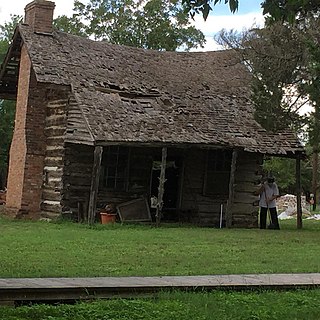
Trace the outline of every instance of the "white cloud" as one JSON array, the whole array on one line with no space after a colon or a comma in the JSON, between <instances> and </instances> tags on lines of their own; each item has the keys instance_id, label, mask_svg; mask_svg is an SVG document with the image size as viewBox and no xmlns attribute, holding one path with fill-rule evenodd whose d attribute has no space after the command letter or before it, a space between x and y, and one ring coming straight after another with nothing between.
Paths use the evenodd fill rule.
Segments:
<instances>
[{"instance_id":1,"label":"white cloud","mask_svg":"<svg viewBox=\"0 0 320 320\"><path fill-rule=\"evenodd\" d=\"M245 28L250 28L254 26L263 26L264 22L263 16L261 12L254 12L246 14L240 15L239 14L220 16L210 15L205 22L202 17L199 15L195 17L194 25L198 28L202 30L205 35L211 35L216 33L224 28L228 30L233 29L240 31Z\"/></svg>"},{"instance_id":2,"label":"white cloud","mask_svg":"<svg viewBox=\"0 0 320 320\"><path fill-rule=\"evenodd\" d=\"M203 32L205 36L207 41L205 47L193 51L210 51L222 49L214 40L214 35L222 29L230 30L233 29L238 31L242 31L244 29L249 29L253 27L263 27L264 23L264 19L261 12L253 12L247 14L239 15L239 14L220 16L210 15L205 22L200 15L196 16L193 25L199 29Z\"/></svg>"}]
</instances>

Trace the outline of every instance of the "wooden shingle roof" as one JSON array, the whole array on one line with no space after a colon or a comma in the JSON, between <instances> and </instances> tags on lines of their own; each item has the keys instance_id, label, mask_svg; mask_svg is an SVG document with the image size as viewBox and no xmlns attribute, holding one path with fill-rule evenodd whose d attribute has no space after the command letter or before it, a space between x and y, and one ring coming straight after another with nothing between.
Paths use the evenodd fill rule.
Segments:
<instances>
[{"instance_id":1,"label":"wooden shingle roof","mask_svg":"<svg viewBox=\"0 0 320 320\"><path fill-rule=\"evenodd\" d=\"M250 98L250 76L244 65L240 63L237 56L231 51L201 52L192 53L178 52L161 52L109 44L105 42L98 42L56 31L51 35L32 33L26 25L20 25L18 31L28 50L38 82L70 86L87 127L93 143L158 143L232 147L237 147L252 152L292 156L303 149L294 134L288 131L276 134L266 132L253 118L253 108ZM70 134L68 138L71 142L76 139L76 135Z\"/></svg>"}]
</instances>

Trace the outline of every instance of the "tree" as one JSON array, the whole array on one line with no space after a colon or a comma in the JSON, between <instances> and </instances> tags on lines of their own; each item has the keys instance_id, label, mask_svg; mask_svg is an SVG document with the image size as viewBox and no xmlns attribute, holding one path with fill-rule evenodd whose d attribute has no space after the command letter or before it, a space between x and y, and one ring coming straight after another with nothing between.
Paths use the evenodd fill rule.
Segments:
<instances>
[{"instance_id":1,"label":"tree","mask_svg":"<svg viewBox=\"0 0 320 320\"><path fill-rule=\"evenodd\" d=\"M188 12L190 12L192 18L197 14L202 13L204 20L206 20L209 14L213 9L211 5L210 4L214 6L219 3L223 0L182 0L182 5L183 3L186 7ZM224 4L229 4L230 12L234 13L238 10L239 4L239 0L224 0Z\"/></svg>"},{"instance_id":2,"label":"tree","mask_svg":"<svg viewBox=\"0 0 320 320\"><path fill-rule=\"evenodd\" d=\"M272 172L276 178L277 184L279 187L281 194L287 193L291 194L295 193L296 189L295 183L296 185L295 168L296 164L294 159L275 157L270 157L265 160L263 166L265 172ZM306 194L310 193L310 183L312 176L312 170L310 162L308 158L307 160L302 162L301 171L301 183L303 192ZM311 147L307 146L307 153L310 154L311 152L310 148Z\"/></svg>"},{"instance_id":3,"label":"tree","mask_svg":"<svg viewBox=\"0 0 320 320\"><path fill-rule=\"evenodd\" d=\"M301 65L305 63L305 47L301 41L299 34L294 33L280 23L266 29L257 29L249 30L238 33L233 31L227 32L223 30L217 35L216 39L218 43L232 49L236 50L248 67L252 75L252 97L255 107L255 118L263 127L270 131L276 131L290 128L298 131L305 123L305 119L299 115L299 110L307 101L305 95L297 95L295 84L302 79Z\"/></svg>"},{"instance_id":4,"label":"tree","mask_svg":"<svg viewBox=\"0 0 320 320\"><path fill-rule=\"evenodd\" d=\"M15 102L11 101L0 100L0 159L0 189L4 188L6 184L6 180L8 165L8 156L12 137L14 121L15 109Z\"/></svg>"},{"instance_id":5,"label":"tree","mask_svg":"<svg viewBox=\"0 0 320 320\"><path fill-rule=\"evenodd\" d=\"M259 122L264 125L267 129L277 131L282 125L297 129L299 124L305 124L296 113L303 104L307 102L312 106L314 110L308 119L309 142L312 148L311 161L313 169L312 186L312 191L318 201L319 179L320 124L320 25L318 20L319 12L305 12L300 10L295 18L288 21L288 16L284 15L275 17L269 16L267 22L267 28L260 30L252 30L238 38L231 34L221 33L219 40L224 43L239 50L252 71L253 76L253 98L256 108L256 117ZM290 91L294 93L290 98ZM314 209L317 207L315 202Z\"/></svg>"},{"instance_id":6,"label":"tree","mask_svg":"<svg viewBox=\"0 0 320 320\"><path fill-rule=\"evenodd\" d=\"M55 22L56 27L61 30L88 37L98 40L105 40L111 43L158 50L163 50L174 51L178 49L190 50L199 46L203 47L205 42L205 38L202 32L191 25L185 6L181 6L177 0L170 1L162 0L139 1L131 0L91 0L88 4L84 4L80 1L74 1L74 14L70 19L65 16L58 17Z\"/></svg>"},{"instance_id":7,"label":"tree","mask_svg":"<svg viewBox=\"0 0 320 320\"><path fill-rule=\"evenodd\" d=\"M4 100L0 100L0 189L4 188L6 184L7 171L8 167L8 156L13 132L15 111L15 102L11 101ZM0 65L1 65L8 49L9 45L15 29L15 26L21 21L21 17L16 15L12 15L10 21L3 24L5 25L0 25Z\"/></svg>"},{"instance_id":8,"label":"tree","mask_svg":"<svg viewBox=\"0 0 320 320\"><path fill-rule=\"evenodd\" d=\"M307 15L313 16L319 12L320 6L319 0L265 0L260 4L263 10L263 14L268 17L269 22L274 22L279 21L284 22L288 22L292 23L298 20L304 20ZM204 20L206 20L209 14L213 9L211 5L215 6L217 4L222 2L222 0L182 0L182 3L186 6L192 17L200 13L203 15ZM224 0L224 3L229 5L230 10L233 14L237 11L240 5L239 0Z\"/></svg>"},{"instance_id":9,"label":"tree","mask_svg":"<svg viewBox=\"0 0 320 320\"><path fill-rule=\"evenodd\" d=\"M73 16L70 18L65 15L60 16L54 20L54 27L59 30L63 32L80 36L84 37L88 37L89 36L86 31L86 27L78 18L74 13Z\"/></svg>"}]
</instances>

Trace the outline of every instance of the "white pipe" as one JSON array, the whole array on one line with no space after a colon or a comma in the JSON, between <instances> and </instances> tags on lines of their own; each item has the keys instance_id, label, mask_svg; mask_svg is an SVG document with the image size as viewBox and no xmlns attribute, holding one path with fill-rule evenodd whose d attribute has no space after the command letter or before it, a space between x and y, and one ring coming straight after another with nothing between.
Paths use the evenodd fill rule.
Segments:
<instances>
[{"instance_id":1,"label":"white pipe","mask_svg":"<svg viewBox=\"0 0 320 320\"><path fill-rule=\"evenodd\" d=\"M223 204L221 204L220 207L220 230L222 228L222 224L223 210Z\"/></svg>"}]
</instances>

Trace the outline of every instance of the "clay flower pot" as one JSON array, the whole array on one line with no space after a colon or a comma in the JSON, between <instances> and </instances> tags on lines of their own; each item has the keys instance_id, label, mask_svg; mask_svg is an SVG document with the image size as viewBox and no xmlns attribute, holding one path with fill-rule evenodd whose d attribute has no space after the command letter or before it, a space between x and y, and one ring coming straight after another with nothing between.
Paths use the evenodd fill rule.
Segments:
<instances>
[{"instance_id":1,"label":"clay flower pot","mask_svg":"<svg viewBox=\"0 0 320 320\"><path fill-rule=\"evenodd\" d=\"M101 224L104 224L115 223L116 219L116 214L109 213L105 212L100 212Z\"/></svg>"}]
</instances>

